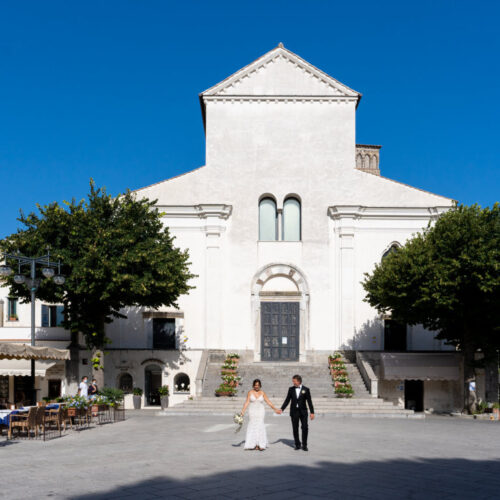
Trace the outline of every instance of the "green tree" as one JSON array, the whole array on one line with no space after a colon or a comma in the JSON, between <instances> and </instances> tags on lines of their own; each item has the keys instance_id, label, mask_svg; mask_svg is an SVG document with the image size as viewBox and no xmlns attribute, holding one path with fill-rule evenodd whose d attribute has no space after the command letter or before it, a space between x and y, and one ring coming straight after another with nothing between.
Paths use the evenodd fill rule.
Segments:
<instances>
[{"instance_id":1,"label":"green tree","mask_svg":"<svg viewBox=\"0 0 500 500\"><path fill-rule=\"evenodd\" d=\"M0 241L1 250L11 253L18 252L31 256L37 255L49 245L53 260L61 259L62 273L67 277L64 286L56 286L51 280L43 279L37 291L37 298L50 303L63 303L65 313L64 327L71 331L74 345L78 334L82 332L88 348L100 355L100 351L108 342L105 333L105 325L117 318L124 318L123 309L132 306L146 306L155 309L163 305L175 306L178 298L189 291L191 287L188 282L193 276L189 271L189 253L176 248L167 228L163 227L160 213L154 206L156 202L145 199L139 199L130 191L116 197L107 194L105 189L97 188L91 179L90 190L87 200L66 202L64 207L55 202L44 207L37 205L39 213L21 214L19 219L24 228ZM11 276L6 279L12 295L20 297L23 302L30 302L29 290L24 286L15 284ZM94 358L94 364L100 365L99 360Z\"/></svg>"},{"instance_id":2,"label":"green tree","mask_svg":"<svg viewBox=\"0 0 500 500\"><path fill-rule=\"evenodd\" d=\"M414 325L421 324L426 328L437 332L437 337L459 348L465 356L465 382L474 376L476 352L481 351L484 356L482 363L487 373L487 401L498 401L498 352L500 344L500 206L497 202L492 208L481 209L478 205L468 206L460 205L442 215L422 233L415 236L403 247L390 255L374 268L372 273L366 274L363 285L367 293L366 301L381 313L390 313L394 319ZM468 390L465 390L466 402L468 407Z\"/></svg>"}]
</instances>

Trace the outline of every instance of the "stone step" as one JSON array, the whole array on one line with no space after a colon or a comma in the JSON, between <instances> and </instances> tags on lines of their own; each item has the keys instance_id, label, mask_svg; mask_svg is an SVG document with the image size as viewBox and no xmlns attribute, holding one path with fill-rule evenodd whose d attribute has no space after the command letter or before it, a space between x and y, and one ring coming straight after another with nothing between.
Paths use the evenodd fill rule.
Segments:
<instances>
[{"instance_id":1,"label":"stone step","mask_svg":"<svg viewBox=\"0 0 500 500\"><path fill-rule=\"evenodd\" d=\"M322 410L326 411L329 410L343 410L347 409L354 410L352 409L367 410L394 410L401 411L401 409L396 407L393 405L357 405L353 404L351 405L315 405L315 411ZM228 409L238 411L243 407L243 402L242 404L230 405L177 405L172 407L171 409L197 409L201 410L210 409Z\"/></svg>"},{"instance_id":2,"label":"stone step","mask_svg":"<svg viewBox=\"0 0 500 500\"><path fill-rule=\"evenodd\" d=\"M337 409L348 408L371 409L401 409L393 405L377 405L379 404L370 405L366 404L362 405L357 405L353 399L354 403L350 404L341 404L337 405L333 404L319 404L317 403L314 405L315 409ZM242 401L231 405L227 404L223 405L215 404L193 405L177 405L171 407L173 408L198 408L202 409L207 408L231 408L241 409L245 403ZM274 405L278 408L280 407L279 403L278 405Z\"/></svg>"},{"instance_id":3,"label":"stone step","mask_svg":"<svg viewBox=\"0 0 500 500\"><path fill-rule=\"evenodd\" d=\"M408 410L388 410L384 409L378 410L342 409L334 410L323 411L325 410L316 411L316 416L320 416L348 417L352 418L359 417L386 418L425 418L424 413L418 413ZM188 416L192 415L203 416L210 416L217 415L230 417L234 415L235 411L227 410L218 408L210 409L179 408L174 410L173 408L160 411L158 414L164 416ZM269 418L273 418L275 415L269 412ZM284 417L289 417L285 411Z\"/></svg>"},{"instance_id":4,"label":"stone step","mask_svg":"<svg viewBox=\"0 0 500 500\"><path fill-rule=\"evenodd\" d=\"M405 414L400 412L390 413L369 413L363 414L355 412L340 412L338 413L328 413L328 417L351 418L393 418L422 419L426 417L421 413L417 413ZM168 412L161 412L162 416L171 417L194 416L225 416L230 417L232 413L215 412L205 413L197 413L185 411L176 413ZM318 416L323 417L321 416L327 415L319 413Z\"/></svg>"},{"instance_id":5,"label":"stone step","mask_svg":"<svg viewBox=\"0 0 500 500\"><path fill-rule=\"evenodd\" d=\"M324 363L318 364L288 363L239 363L238 374L241 378L236 396L231 398L222 397L218 398L214 396L214 392L221 382L221 360L225 359L221 353L216 353L207 367L201 398L185 402L167 409L163 414L172 416L189 415L233 415L241 410L247 393L252 387L253 380L258 378L262 381L263 389L276 406L282 403L291 385L292 376L297 373L301 375L305 385L311 389L316 415L332 415L342 417L418 418L424 417L410 410L405 410L381 399L371 397L362 377L356 365L345 360L346 368L354 394L352 398L336 398L326 358ZM266 408L266 412L273 415L270 409Z\"/></svg>"},{"instance_id":6,"label":"stone step","mask_svg":"<svg viewBox=\"0 0 500 500\"><path fill-rule=\"evenodd\" d=\"M181 404L194 404L206 402L211 402L219 404L222 404L236 400L243 401L247 398L245 394L240 396L226 397L214 397L216 396L205 397L205 396L195 399L183 401ZM348 398L336 397L333 393L330 397L319 398L312 397L313 401L330 402L335 402L345 404L350 401L354 400L354 398ZM392 404L391 402L387 402L380 398L368 397L356 399L356 404L371 403L375 402L378 404ZM281 395L281 399L285 400L285 395Z\"/></svg>"},{"instance_id":7,"label":"stone step","mask_svg":"<svg viewBox=\"0 0 500 500\"><path fill-rule=\"evenodd\" d=\"M344 360L350 383L354 391L353 397L349 399L336 398L333 382L328 367L326 358L324 363L305 364L301 363L269 363L265 362L247 363L238 363L238 374L241 378L236 396L236 400L244 400L248 391L252 388L252 381L257 378L261 380L263 389L273 401L284 399L291 384L291 377L298 372L302 377L305 385L311 389L313 400L316 406L322 401L356 401L356 404L365 405L361 401L366 398L372 406L376 400L375 406L380 404L376 398L371 398L357 367L354 363ZM221 364L218 358L217 362L212 362L208 364L202 392L203 398L214 398L215 390L221 383ZM220 401L226 398L219 398L218 405L225 405ZM390 402L388 408L395 408Z\"/></svg>"}]
</instances>

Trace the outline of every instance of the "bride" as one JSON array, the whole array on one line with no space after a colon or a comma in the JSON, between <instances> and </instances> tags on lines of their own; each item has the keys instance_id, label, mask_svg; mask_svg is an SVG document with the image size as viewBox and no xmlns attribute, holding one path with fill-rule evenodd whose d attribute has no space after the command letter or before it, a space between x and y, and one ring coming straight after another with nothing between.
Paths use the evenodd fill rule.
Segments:
<instances>
[{"instance_id":1,"label":"bride","mask_svg":"<svg viewBox=\"0 0 500 500\"><path fill-rule=\"evenodd\" d=\"M243 417L248 406L249 408L249 422L247 428L246 439L244 448L247 450L257 450L262 451L267 448L268 441L264 421L265 412L264 401L278 414L281 412L270 402L267 396L262 390L261 380L257 379L252 382L253 389L249 391L241 413Z\"/></svg>"}]
</instances>

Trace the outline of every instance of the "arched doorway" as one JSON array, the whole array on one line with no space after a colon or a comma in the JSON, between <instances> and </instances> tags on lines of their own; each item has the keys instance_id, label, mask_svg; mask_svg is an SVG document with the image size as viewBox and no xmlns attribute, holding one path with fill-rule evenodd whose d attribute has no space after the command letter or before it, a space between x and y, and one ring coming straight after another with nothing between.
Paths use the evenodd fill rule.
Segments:
<instances>
[{"instance_id":1,"label":"arched doorway","mask_svg":"<svg viewBox=\"0 0 500 500\"><path fill-rule=\"evenodd\" d=\"M307 283L302 273L296 268L290 265L282 264L272 264L263 268L255 275L252 285L252 311L255 328L255 353L254 360L259 361L306 361L306 349L309 342L308 316L309 294Z\"/></svg>"},{"instance_id":2,"label":"arched doorway","mask_svg":"<svg viewBox=\"0 0 500 500\"><path fill-rule=\"evenodd\" d=\"M158 391L162 384L162 370L160 366L151 364L145 367L145 386L144 390L146 402L147 405L152 406L160 406L160 397Z\"/></svg>"}]
</instances>

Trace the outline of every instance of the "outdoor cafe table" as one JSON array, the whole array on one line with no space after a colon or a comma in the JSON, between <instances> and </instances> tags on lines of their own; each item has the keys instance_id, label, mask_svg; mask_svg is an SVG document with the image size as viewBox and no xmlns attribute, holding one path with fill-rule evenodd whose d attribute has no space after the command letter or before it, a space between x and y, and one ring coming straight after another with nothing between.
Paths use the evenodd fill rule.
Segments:
<instances>
[{"instance_id":1,"label":"outdoor cafe table","mask_svg":"<svg viewBox=\"0 0 500 500\"><path fill-rule=\"evenodd\" d=\"M30 407L23 407L18 409L12 410L0 410L0 425L5 425L3 426L9 427L10 420L10 416L22 413L26 413ZM45 406L45 409L58 409L60 405L58 404L50 404Z\"/></svg>"}]
</instances>

